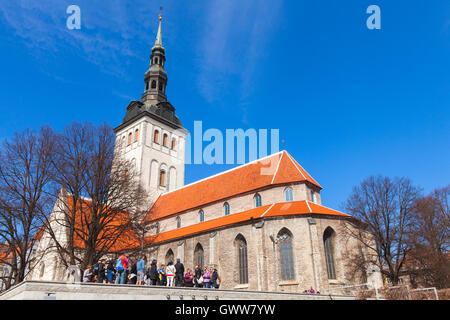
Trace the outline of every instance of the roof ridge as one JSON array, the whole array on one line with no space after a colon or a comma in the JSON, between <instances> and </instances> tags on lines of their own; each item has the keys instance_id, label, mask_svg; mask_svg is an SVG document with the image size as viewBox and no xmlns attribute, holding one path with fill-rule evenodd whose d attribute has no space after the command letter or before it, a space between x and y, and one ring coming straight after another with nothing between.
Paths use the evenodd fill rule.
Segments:
<instances>
[{"instance_id":1,"label":"roof ridge","mask_svg":"<svg viewBox=\"0 0 450 320\"><path fill-rule=\"evenodd\" d=\"M172 190L161 194L162 195L166 195L182 189L207 180L216 177L230 172L244 167L264 160L269 158L280 154L281 153L285 152L285 150L272 154L268 155L262 158L257 159L247 163L241 165L222 172L216 174L199 180L186 185L184 185Z\"/></svg>"},{"instance_id":2,"label":"roof ridge","mask_svg":"<svg viewBox=\"0 0 450 320\"><path fill-rule=\"evenodd\" d=\"M277 167L273 175L273 177L271 183L272 185L278 172L281 161L285 153L285 151L282 151L281 157L279 157L279 161L278 162Z\"/></svg>"},{"instance_id":3,"label":"roof ridge","mask_svg":"<svg viewBox=\"0 0 450 320\"><path fill-rule=\"evenodd\" d=\"M288 153L289 160L290 158L291 163L295 164L294 165L303 177L304 179L308 181L308 180L300 169L296 164L295 161L294 162L292 158Z\"/></svg>"}]
</instances>

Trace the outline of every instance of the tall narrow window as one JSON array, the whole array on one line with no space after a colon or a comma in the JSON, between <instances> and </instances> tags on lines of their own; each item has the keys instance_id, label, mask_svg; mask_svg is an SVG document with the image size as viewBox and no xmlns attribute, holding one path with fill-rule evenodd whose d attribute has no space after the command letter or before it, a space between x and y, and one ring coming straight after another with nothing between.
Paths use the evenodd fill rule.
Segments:
<instances>
[{"instance_id":1,"label":"tall narrow window","mask_svg":"<svg viewBox=\"0 0 450 320\"><path fill-rule=\"evenodd\" d=\"M166 254L165 259L165 263L167 267L168 262L172 261L173 263L174 259L174 254L172 250L170 249L169 249Z\"/></svg>"},{"instance_id":2,"label":"tall narrow window","mask_svg":"<svg viewBox=\"0 0 450 320\"><path fill-rule=\"evenodd\" d=\"M166 182L166 174L165 170L161 170L160 173L160 179L159 179L160 181L159 182L160 186L164 186L166 185L165 180Z\"/></svg>"},{"instance_id":3,"label":"tall narrow window","mask_svg":"<svg viewBox=\"0 0 450 320\"><path fill-rule=\"evenodd\" d=\"M238 262L239 282L241 284L247 284L248 282L248 269L247 248L247 243L245 239L242 235L238 235L235 240L235 243L237 251Z\"/></svg>"},{"instance_id":4,"label":"tall narrow window","mask_svg":"<svg viewBox=\"0 0 450 320\"><path fill-rule=\"evenodd\" d=\"M333 241L334 243L335 234L334 230L332 228L328 227L325 231L323 236L325 255L327 269L328 279L336 279L335 263L334 258L334 248Z\"/></svg>"},{"instance_id":5,"label":"tall narrow window","mask_svg":"<svg viewBox=\"0 0 450 320\"><path fill-rule=\"evenodd\" d=\"M310 192L311 202L315 202L315 197L314 192L312 189Z\"/></svg>"},{"instance_id":6,"label":"tall narrow window","mask_svg":"<svg viewBox=\"0 0 450 320\"><path fill-rule=\"evenodd\" d=\"M230 214L230 206L227 201L226 203L225 201L224 208L224 215L226 216Z\"/></svg>"},{"instance_id":7,"label":"tall narrow window","mask_svg":"<svg viewBox=\"0 0 450 320\"><path fill-rule=\"evenodd\" d=\"M168 143L168 136L169 135L165 134L163 136L163 146L166 147L167 147Z\"/></svg>"},{"instance_id":8,"label":"tall narrow window","mask_svg":"<svg viewBox=\"0 0 450 320\"><path fill-rule=\"evenodd\" d=\"M154 89L156 88L156 80L152 80L151 84L151 88Z\"/></svg>"},{"instance_id":9,"label":"tall narrow window","mask_svg":"<svg viewBox=\"0 0 450 320\"><path fill-rule=\"evenodd\" d=\"M176 145L176 140L174 139L172 139L171 148L173 151L175 149Z\"/></svg>"},{"instance_id":10,"label":"tall narrow window","mask_svg":"<svg viewBox=\"0 0 450 320\"><path fill-rule=\"evenodd\" d=\"M132 133L130 132L128 136L128 145L130 145L132 141Z\"/></svg>"},{"instance_id":11,"label":"tall narrow window","mask_svg":"<svg viewBox=\"0 0 450 320\"><path fill-rule=\"evenodd\" d=\"M137 142L139 137L139 129L136 129L135 132L135 137L134 141Z\"/></svg>"},{"instance_id":12,"label":"tall narrow window","mask_svg":"<svg viewBox=\"0 0 450 320\"><path fill-rule=\"evenodd\" d=\"M285 191L285 201L293 201L293 192L292 188L286 188Z\"/></svg>"},{"instance_id":13,"label":"tall narrow window","mask_svg":"<svg viewBox=\"0 0 450 320\"><path fill-rule=\"evenodd\" d=\"M281 230L278 236L279 246L280 257L281 271L281 276L282 280L295 280L294 267L293 253L292 242L292 235L286 230Z\"/></svg>"},{"instance_id":14,"label":"tall narrow window","mask_svg":"<svg viewBox=\"0 0 450 320\"><path fill-rule=\"evenodd\" d=\"M262 200L260 194L256 194L254 197L254 204L255 208L260 207L261 207L262 203Z\"/></svg>"},{"instance_id":15,"label":"tall narrow window","mask_svg":"<svg viewBox=\"0 0 450 320\"><path fill-rule=\"evenodd\" d=\"M202 210L200 210L199 214L199 218L200 222L204 222L205 218L204 211Z\"/></svg>"},{"instance_id":16,"label":"tall narrow window","mask_svg":"<svg viewBox=\"0 0 450 320\"><path fill-rule=\"evenodd\" d=\"M159 83L159 91L163 91L163 84L161 80Z\"/></svg>"},{"instance_id":17,"label":"tall narrow window","mask_svg":"<svg viewBox=\"0 0 450 320\"><path fill-rule=\"evenodd\" d=\"M178 217L176 218L177 228L181 228L181 217Z\"/></svg>"},{"instance_id":18,"label":"tall narrow window","mask_svg":"<svg viewBox=\"0 0 450 320\"><path fill-rule=\"evenodd\" d=\"M153 138L154 143L158 143L159 145L159 132L160 131L156 130L154 132L154 140Z\"/></svg>"},{"instance_id":19,"label":"tall narrow window","mask_svg":"<svg viewBox=\"0 0 450 320\"><path fill-rule=\"evenodd\" d=\"M197 243L197 244L194 251L194 265L197 264L203 267L204 263L204 252L203 248L200 243Z\"/></svg>"},{"instance_id":20,"label":"tall narrow window","mask_svg":"<svg viewBox=\"0 0 450 320\"><path fill-rule=\"evenodd\" d=\"M149 83L147 80L146 85L146 90L150 89L149 88Z\"/></svg>"}]
</instances>

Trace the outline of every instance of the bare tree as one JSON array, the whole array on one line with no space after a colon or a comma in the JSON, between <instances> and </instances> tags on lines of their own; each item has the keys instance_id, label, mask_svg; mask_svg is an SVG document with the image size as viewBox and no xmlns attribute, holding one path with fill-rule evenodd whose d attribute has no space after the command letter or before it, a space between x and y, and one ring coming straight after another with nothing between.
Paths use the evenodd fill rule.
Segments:
<instances>
[{"instance_id":1,"label":"bare tree","mask_svg":"<svg viewBox=\"0 0 450 320\"><path fill-rule=\"evenodd\" d=\"M419 194L419 189L413 186L408 178L393 178L378 176L371 176L355 188L345 204L345 208L354 218L358 219L368 232L361 232L361 228L345 228L348 236L358 239L365 249L367 258L371 263L375 263L383 274L388 277L393 284L397 284L403 267L405 256L410 249L407 239L411 226L411 221L414 204ZM363 262L357 261L360 266L367 267Z\"/></svg>"},{"instance_id":2,"label":"bare tree","mask_svg":"<svg viewBox=\"0 0 450 320\"><path fill-rule=\"evenodd\" d=\"M33 267L33 250L38 240L37 234L47 214L51 210L52 198L48 195L52 185L53 171L51 161L55 153L55 135L49 127L43 127L37 132L29 130L15 134L14 138L4 141L0 155L0 241L3 245L4 253L0 259L0 263L10 268L9 279L3 279L7 288L24 280Z\"/></svg>"},{"instance_id":3,"label":"bare tree","mask_svg":"<svg viewBox=\"0 0 450 320\"><path fill-rule=\"evenodd\" d=\"M409 239L412 248L407 260L413 282L427 286L433 286L439 288L446 288L450 287L450 266L449 251L450 243L449 220L449 211L450 185L434 191L431 195L418 199L415 205L412 228Z\"/></svg>"},{"instance_id":4,"label":"bare tree","mask_svg":"<svg viewBox=\"0 0 450 320\"><path fill-rule=\"evenodd\" d=\"M65 129L58 139L58 156L54 158L55 179L62 187L55 205L54 214L54 223L49 223L47 229L56 247L62 262L66 267L70 265L78 265L83 268L98 261L101 257L111 252L119 251L123 248L137 246L136 237L132 223L139 219L142 209L138 206L148 197L136 179L137 172L133 162L123 160L120 152L114 153L115 138L111 127L105 124L96 127L89 123L85 124L74 123ZM64 230L65 237L58 236L58 230Z\"/></svg>"}]
</instances>

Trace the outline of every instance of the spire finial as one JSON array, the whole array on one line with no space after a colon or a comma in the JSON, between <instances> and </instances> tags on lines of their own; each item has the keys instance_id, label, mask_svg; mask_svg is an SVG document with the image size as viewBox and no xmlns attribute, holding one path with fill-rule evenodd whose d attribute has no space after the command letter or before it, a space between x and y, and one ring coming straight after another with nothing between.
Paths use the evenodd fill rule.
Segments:
<instances>
[{"instance_id":1,"label":"spire finial","mask_svg":"<svg viewBox=\"0 0 450 320\"><path fill-rule=\"evenodd\" d=\"M163 47L162 42L161 26L162 16L162 11L163 7L161 5L160 10L160 12L158 16L159 16L159 25L158 29L157 36L154 47Z\"/></svg>"}]
</instances>

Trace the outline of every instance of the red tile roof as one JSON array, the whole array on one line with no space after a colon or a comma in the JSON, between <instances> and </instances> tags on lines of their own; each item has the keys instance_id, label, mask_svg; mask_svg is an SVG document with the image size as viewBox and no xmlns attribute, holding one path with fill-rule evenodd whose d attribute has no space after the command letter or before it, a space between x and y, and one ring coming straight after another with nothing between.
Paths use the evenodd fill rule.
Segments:
<instances>
[{"instance_id":1,"label":"red tile roof","mask_svg":"<svg viewBox=\"0 0 450 320\"><path fill-rule=\"evenodd\" d=\"M144 219L144 221L151 221L156 220L210 203L248 192L257 190L268 186L296 182L306 181L321 189L322 188L285 150L278 153L221 173L163 194L159 197Z\"/></svg>"},{"instance_id":2,"label":"red tile roof","mask_svg":"<svg viewBox=\"0 0 450 320\"><path fill-rule=\"evenodd\" d=\"M161 233L155 236L147 237L145 240L147 244L154 244L186 237L220 228L230 226L239 223L249 221L253 218L254 219L275 217L284 216L303 215L308 214L344 217L350 217L349 215L305 200L303 201L283 202L264 206L218 218L181 228Z\"/></svg>"}]
</instances>

